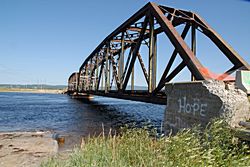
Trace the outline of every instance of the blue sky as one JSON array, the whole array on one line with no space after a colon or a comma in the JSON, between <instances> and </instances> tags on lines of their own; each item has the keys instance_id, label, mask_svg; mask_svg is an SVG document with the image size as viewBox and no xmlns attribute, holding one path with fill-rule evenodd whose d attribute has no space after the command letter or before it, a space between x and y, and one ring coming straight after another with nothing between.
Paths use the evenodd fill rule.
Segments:
<instances>
[{"instance_id":1,"label":"blue sky","mask_svg":"<svg viewBox=\"0 0 250 167\"><path fill-rule=\"evenodd\" d=\"M128 0L124 1L112 0L91 0L91 1L77 0L0 0L0 84L6 83L21 84L34 84L38 83L51 84L66 84L69 76L72 72L78 70L84 60L105 37L149 1L145 0ZM199 14L250 64L250 12L250 3L246 1L236 0L211 0L207 1L195 0L155 0L154 2L164 5L193 11ZM214 54L210 48L202 47L202 41L198 44L204 53ZM221 62L223 67L223 59L219 59L206 58L204 60L213 64L213 62ZM214 68L215 71L221 67L217 64ZM161 71L165 63L158 66ZM140 81L140 77L138 77L138 85L143 85Z\"/></svg>"}]
</instances>

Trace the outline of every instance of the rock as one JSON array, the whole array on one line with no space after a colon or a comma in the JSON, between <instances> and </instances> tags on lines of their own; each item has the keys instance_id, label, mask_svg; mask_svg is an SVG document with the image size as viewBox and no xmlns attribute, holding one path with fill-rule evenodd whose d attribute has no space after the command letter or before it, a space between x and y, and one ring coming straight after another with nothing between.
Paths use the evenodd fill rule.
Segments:
<instances>
[{"instance_id":1,"label":"rock","mask_svg":"<svg viewBox=\"0 0 250 167\"><path fill-rule=\"evenodd\" d=\"M230 83L225 83L221 81L210 80L208 81L204 81L203 84L209 91L209 92L218 97L219 97L222 102L222 103L220 110L219 109L220 117L224 118L229 124L230 126L235 127L239 127L239 122L242 121L248 120L250 117L250 104L247 97L247 94L240 89L237 89L234 84ZM229 89L224 89L227 87Z\"/></svg>"}]
</instances>

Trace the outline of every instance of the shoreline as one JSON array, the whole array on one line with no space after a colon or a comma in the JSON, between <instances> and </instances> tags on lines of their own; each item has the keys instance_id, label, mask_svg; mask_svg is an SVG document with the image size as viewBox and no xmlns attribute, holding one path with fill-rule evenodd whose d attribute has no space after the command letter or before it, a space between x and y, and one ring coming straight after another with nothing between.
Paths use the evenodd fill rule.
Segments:
<instances>
[{"instance_id":1,"label":"shoreline","mask_svg":"<svg viewBox=\"0 0 250 167\"><path fill-rule=\"evenodd\" d=\"M26 166L33 167L40 166L41 163L47 160L58 153L58 146L59 148L57 141L52 138L52 133L48 131L46 132L39 131L37 132L0 132L0 166Z\"/></svg>"},{"instance_id":2,"label":"shoreline","mask_svg":"<svg viewBox=\"0 0 250 167\"><path fill-rule=\"evenodd\" d=\"M15 92L19 93L17 92L24 93L41 93L56 94L64 94L65 90L57 89L30 89L26 88L28 89L24 88L0 88L0 92Z\"/></svg>"}]
</instances>

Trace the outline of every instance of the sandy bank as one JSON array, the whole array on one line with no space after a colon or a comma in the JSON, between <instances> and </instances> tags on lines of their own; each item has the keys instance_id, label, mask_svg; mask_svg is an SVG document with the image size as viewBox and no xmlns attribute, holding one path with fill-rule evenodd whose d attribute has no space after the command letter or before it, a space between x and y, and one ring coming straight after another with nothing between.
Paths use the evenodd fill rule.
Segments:
<instances>
[{"instance_id":1,"label":"sandy bank","mask_svg":"<svg viewBox=\"0 0 250 167\"><path fill-rule=\"evenodd\" d=\"M7 88L9 89L4 88L0 88L0 92L20 92L35 93L48 93L57 94L61 94L65 92L65 90L53 89L27 89L11 88Z\"/></svg>"},{"instance_id":2,"label":"sandy bank","mask_svg":"<svg viewBox=\"0 0 250 167\"><path fill-rule=\"evenodd\" d=\"M51 136L52 136L50 132L13 132L7 133L3 132L5 133L0 133L0 166L3 167L36 167L40 165L42 161L43 161L56 154L58 150L58 145L56 140L53 140Z\"/></svg>"}]
</instances>

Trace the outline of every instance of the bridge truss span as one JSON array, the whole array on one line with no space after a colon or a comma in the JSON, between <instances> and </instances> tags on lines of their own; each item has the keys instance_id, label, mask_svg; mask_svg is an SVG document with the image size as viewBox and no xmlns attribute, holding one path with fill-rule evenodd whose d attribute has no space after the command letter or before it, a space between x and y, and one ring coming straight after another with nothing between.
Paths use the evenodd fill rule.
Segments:
<instances>
[{"instance_id":1,"label":"bridge truss span","mask_svg":"<svg viewBox=\"0 0 250 167\"><path fill-rule=\"evenodd\" d=\"M80 93L84 93L119 98L148 102L162 104L166 104L166 96L163 90L165 84L173 80L186 66L191 74L191 81L215 79L220 80L225 80L227 76L239 69L250 70L249 64L245 61L197 14L192 12L177 9L165 6L161 6L150 2L142 8L116 29L102 41L86 59L81 66L78 73L75 73L77 80L73 79L76 89L70 88ZM231 63L232 67L219 76L212 75L202 64L196 56L196 33L198 30L212 41ZM158 41L157 39L160 34L165 34L174 48L173 52L169 57L169 61L165 63L157 60L157 51ZM138 90L135 86L135 61L139 63L147 88L144 90ZM146 46L148 51L146 64L140 51L142 46ZM157 68L157 62L164 63L164 70L159 74ZM191 43L186 43L185 38L189 32L191 35ZM173 65L178 56L181 61L174 69ZM181 25L184 27L180 34L176 29ZM156 76L160 76L158 82ZM76 78L72 76L70 78Z\"/></svg>"}]
</instances>

